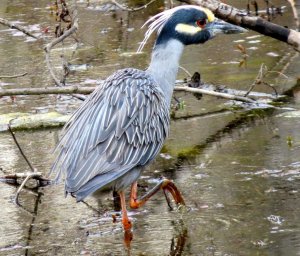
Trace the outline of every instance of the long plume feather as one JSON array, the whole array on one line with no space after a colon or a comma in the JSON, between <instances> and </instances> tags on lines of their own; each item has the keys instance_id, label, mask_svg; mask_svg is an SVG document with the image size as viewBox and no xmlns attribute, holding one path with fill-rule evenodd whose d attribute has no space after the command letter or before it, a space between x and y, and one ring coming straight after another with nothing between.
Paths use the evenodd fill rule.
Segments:
<instances>
[{"instance_id":1,"label":"long plume feather","mask_svg":"<svg viewBox=\"0 0 300 256\"><path fill-rule=\"evenodd\" d=\"M140 53L144 47L150 37L154 31L157 31L158 36L164 26L167 22L172 16L175 12L181 9L190 9L194 8L198 9L202 11L208 11L208 10L199 6L185 5L181 5L183 6L178 6L168 10L166 10L162 12L157 14L146 21L141 28L143 28L148 25L148 29L145 33L144 38L139 47L136 53Z\"/></svg>"}]
</instances>

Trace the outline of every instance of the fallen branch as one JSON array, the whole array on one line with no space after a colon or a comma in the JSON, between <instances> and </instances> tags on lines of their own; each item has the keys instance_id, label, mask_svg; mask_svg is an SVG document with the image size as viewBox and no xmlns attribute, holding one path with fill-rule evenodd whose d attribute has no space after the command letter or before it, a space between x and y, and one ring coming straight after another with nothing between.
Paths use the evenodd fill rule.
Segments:
<instances>
[{"instance_id":1,"label":"fallen branch","mask_svg":"<svg viewBox=\"0 0 300 256\"><path fill-rule=\"evenodd\" d=\"M32 95L53 94L89 94L94 91L95 87L87 87L69 86L66 86L62 87L57 87L37 88L28 88L8 89L0 89L0 97L3 96L25 95Z\"/></svg>"},{"instance_id":2,"label":"fallen branch","mask_svg":"<svg viewBox=\"0 0 300 256\"><path fill-rule=\"evenodd\" d=\"M7 26L13 29L18 29L16 30L20 31L29 36L36 39L37 39L41 38L33 34L24 27L20 25L14 23L2 18L0 18L0 24Z\"/></svg>"},{"instance_id":3,"label":"fallen branch","mask_svg":"<svg viewBox=\"0 0 300 256\"><path fill-rule=\"evenodd\" d=\"M250 103L255 103L256 101L252 99L246 97L233 95L232 94L224 93L213 91L206 90L204 89L194 88L183 86L176 86L175 89L175 91L181 91L195 93L200 94L204 94L212 96L219 97L227 99L240 101Z\"/></svg>"},{"instance_id":4,"label":"fallen branch","mask_svg":"<svg viewBox=\"0 0 300 256\"><path fill-rule=\"evenodd\" d=\"M41 172L27 172L23 173L20 173L8 174L0 178L0 181L12 184L17 184L17 180L21 180L25 179L29 176L31 176L31 178L36 180L39 182L40 186L45 186L51 183L52 182L50 179L44 178Z\"/></svg>"},{"instance_id":5,"label":"fallen branch","mask_svg":"<svg viewBox=\"0 0 300 256\"><path fill-rule=\"evenodd\" d=\"M96 87L86 87L68 86L63 87L59 87L37 88L33 88L11 89L0 89L0 96L28 95L32 95L55 94L89 94L93 92ZM207 89L193 88L185 86L175 86L174 91L182 91L194 93L199 94L204 94L223 98L227 99L253 103L254 102L253 98L261 98L261 97L273 99L276 98L274 95L265 93L257 93L249 94L250 97L244 97L246 92L238 90L230 89L224 89L224 92L218 92L213 89ZM225 92L225 91L229 91L231 93Z\"/></svg>"},{"instance_id":6,"label":"fallen branch","mask_svg":"<svg viewBox=\"0 0 300 256\"><path fill-rule=\"evenodd\" d=\"M246 12L233 7L227 4L222 3L216 0L178 0L190 4L206 7L215 13L216 17L220 18L234 24L253 30L264 35L269 36L276 39L287 43L295 48L295 50L300 51L300 32L290 29L281 26L267 21L260 17L256 16L250 16Z\"/></svg>"},{"instance_id":7,"label":"fallen branch","mask_svg":"<svg viewBox=\"0 0 300 256\"><path fill-rule=\"evenodd\" d=\"M8 79L13 78L15 78L22 77L28 74L26 71L25 73L13 75L7 76L2 76L4 75L0 76L0 80L1 79L5 78L4 79L10 78Z\"/></svg>"}]
</instances>

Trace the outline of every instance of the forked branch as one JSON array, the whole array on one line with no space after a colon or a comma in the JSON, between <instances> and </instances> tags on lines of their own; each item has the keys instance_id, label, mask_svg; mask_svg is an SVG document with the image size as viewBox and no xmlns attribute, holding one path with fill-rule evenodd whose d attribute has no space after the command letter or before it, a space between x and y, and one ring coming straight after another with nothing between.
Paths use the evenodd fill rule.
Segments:
<instances>
[{"instance_id":1,"label":"forked branch","mask_svg":"<svg viewBox=\"0 0 300 256\"><path fill-rule=\"evenodd\" d=\"M50 57L50 53L52 48L58 44L77 31L78 27L78 19L77 10L74 10L74 20L72 25L70 29L66 30L60 37L56 38L45 46L44 49L45 51L46 63L50 73L56 85L61 87L65 85L57 78L57 77L51 64Z\"/></svg>"}]
</instances>

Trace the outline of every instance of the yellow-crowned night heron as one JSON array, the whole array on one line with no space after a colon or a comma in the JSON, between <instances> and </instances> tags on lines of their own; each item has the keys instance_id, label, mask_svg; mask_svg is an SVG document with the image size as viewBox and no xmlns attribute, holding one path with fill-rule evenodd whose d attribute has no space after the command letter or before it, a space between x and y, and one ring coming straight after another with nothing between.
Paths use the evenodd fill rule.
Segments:
<instances>
[{"instance_id":1,"label":"yellow-crowned night heron","mask_svg":"<svg viewBox=\"0 0 300 256\"><path fill-rule=\"evenodd\" d=\"M152 161L160 151L165 140L168 135L170 122L169 111L170 103L181 56L184 46L192 44L202 44L215 36L218 32L229 33L239 33L245 31L242 28L217 20L211 11L197 6L181 6L163 12L156 15L147 21L148 28L145 37L138 51L140 51L152 33L157 30L158 36L153 51L150 66L144 71L131 68L119 70L105 80L86 100L70 119L65 128L65 133L58 146L58 155L52 169L57 172L56 180L63 174L65 181L65 191L72 194L79 202L95 191L110 187L120 195L122 211L122 222L125 230L130 230L131 224L128 218L125 203L124 189L132 185L130 206L136 208L144 204L154 193L160 189L168 190L177 203L185 204L182 197L174 184L168 180L163 180L148 194L141 199L137 199L137 181L144 167Z\"/></svg>"}]
</instances>

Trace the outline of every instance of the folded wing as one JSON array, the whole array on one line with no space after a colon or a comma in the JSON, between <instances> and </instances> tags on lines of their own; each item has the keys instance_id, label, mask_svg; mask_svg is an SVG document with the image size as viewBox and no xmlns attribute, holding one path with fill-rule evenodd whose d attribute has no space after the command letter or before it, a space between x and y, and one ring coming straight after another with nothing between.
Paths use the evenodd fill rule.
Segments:
<instances>
[{"instance_id":1,"label":"folded wing","mask_svg":"<svg viewBox=\"0 0 300 256\"><path fill-rule=\"evenodd\" d=\"M150 162L159 152L168 133L169 121L168 107L165 102L163 95L160 89L146 72L134 69L124 69L117 72L108 78L102 85L97 88L75 113L65 127L65 133L57 148L58 155L52 169L57 172L57 180L62 174L65 178L65 186L66 192L75 194L83 188L91 193L112 182L136 167L143 166Z\"/></svg>"}]
</instances>

